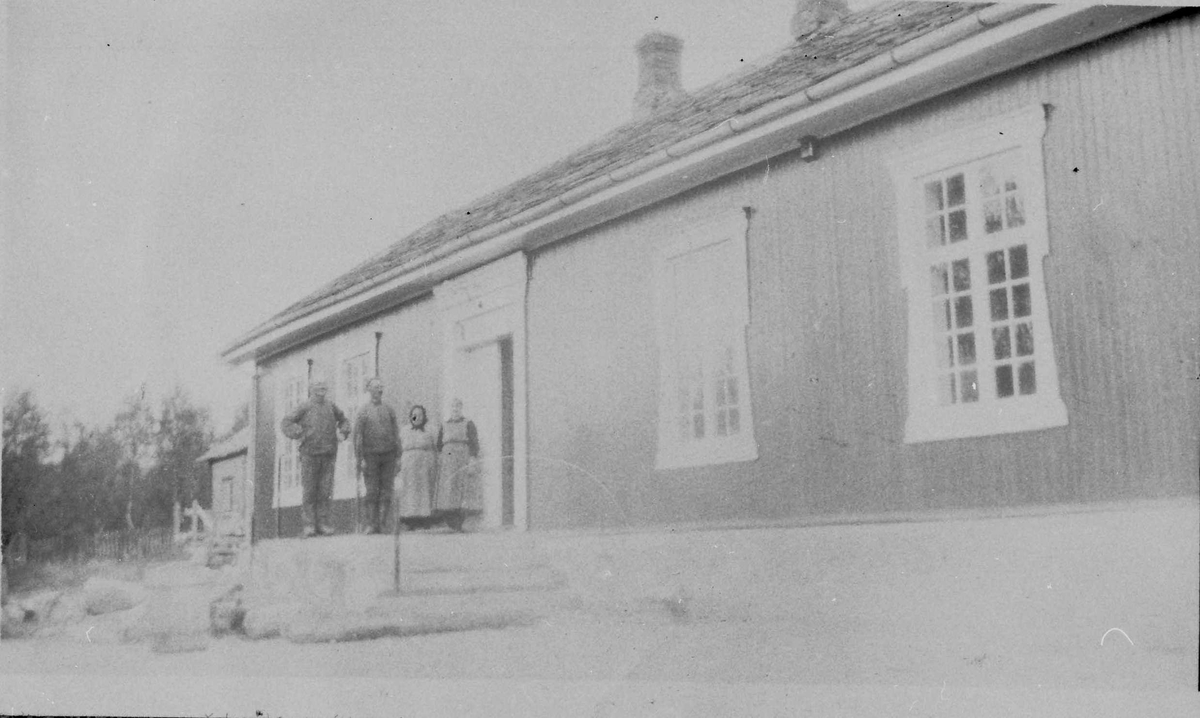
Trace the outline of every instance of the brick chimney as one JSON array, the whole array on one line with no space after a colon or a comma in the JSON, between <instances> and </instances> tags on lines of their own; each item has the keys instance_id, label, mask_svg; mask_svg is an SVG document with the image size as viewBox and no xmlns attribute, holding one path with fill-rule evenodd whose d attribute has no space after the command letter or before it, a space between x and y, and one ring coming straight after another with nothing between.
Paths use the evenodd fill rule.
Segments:
<instances>
[{"instance_id":1,"label":"brick chimney","mask_svg":"<svg viewBox=\"0 0 1200 718\"><path fill-rule=\"evenodd\" d=\"M638 86L634 99L634 119L642 119L654 115L665 106L687 96L681 84L681 58L682 40L675 36L652 30L634 45L640 62Z\"/></svg>"},{"instance_id":2,"label":"brick chimney","mask_svg":"<svg viewBox=\"0 0 1200 718\"><path fill-rule=\"evenodd\" d=\"M795 40L803 40L823 31L831 31L841 24L842 18L849 12L846 0L797 0L795 12L791 20L790 28L792 36Z\"/></svg>"}]
</instances>

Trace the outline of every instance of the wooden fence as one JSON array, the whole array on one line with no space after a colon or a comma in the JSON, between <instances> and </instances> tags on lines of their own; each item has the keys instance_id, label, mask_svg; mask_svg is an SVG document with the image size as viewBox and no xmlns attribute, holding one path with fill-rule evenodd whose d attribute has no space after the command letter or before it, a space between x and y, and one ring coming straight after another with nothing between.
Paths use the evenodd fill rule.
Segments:
<instances>
[{"instance_id":1,"label":"wooden fence","mask_svg":"<svg viewBox=\"0 0 1200 718\"><path fill-rule=\"evenodd\" d=\"M173 527L163 527L105 532L90 536L62 536L33 540L20 533L16 534L4 549L4 562L9 563L32 563L145 560L157 560L179 558L185 555L183 544L209 540L212 533L216 528L211 514L194 501L186 510L176 502L173 511Z\"/></svg>"},{"instance_id":2,"label":"wooden fence","mask_svg":"<svg viewBox=\"0 0 1200 718\"><path fill-rule=\"evenodd\" d=\"M147 529L107 532L91 536L74 537L62 536L39 540L21 541L18 536L8 548L9 560L16 562L45 563L66 561L81 562L96 560L120 561L168 559L179 556L171 527L160 527Z\"/></svg>"}]
</instances>

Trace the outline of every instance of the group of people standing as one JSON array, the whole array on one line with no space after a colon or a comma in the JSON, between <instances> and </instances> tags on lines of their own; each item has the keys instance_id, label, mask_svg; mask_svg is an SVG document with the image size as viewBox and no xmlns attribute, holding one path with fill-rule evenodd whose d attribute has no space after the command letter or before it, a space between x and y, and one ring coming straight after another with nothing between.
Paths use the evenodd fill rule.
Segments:
<instances>
[{"instance_id":1,"label":"group of people standing","mask_svg":"<svg viewBox=\"0 0 1200 718\"><path fill-rule=\"evenodd\" d=\"M367 534L386 531L393 512L400 529L426 528L442 523L459 532L467 519L482 511L482 497L477 464L479 445L476 426L462 415L462 400L453 399L450 415L434 433L427 428L428 415L424 407L416 404L409 410L407 424L402 426L393 408L382 400L384 385L380 378L372 378L366 386L371 400L360 409L351 426L343 412L327 398L327 387L322 381L312 384L309 399L282 418L283 434L300 442L303 537L334 534L329 522L338 441L353 437L356 467L365 485L365 517Z\"/></svg>"}]
</instances>

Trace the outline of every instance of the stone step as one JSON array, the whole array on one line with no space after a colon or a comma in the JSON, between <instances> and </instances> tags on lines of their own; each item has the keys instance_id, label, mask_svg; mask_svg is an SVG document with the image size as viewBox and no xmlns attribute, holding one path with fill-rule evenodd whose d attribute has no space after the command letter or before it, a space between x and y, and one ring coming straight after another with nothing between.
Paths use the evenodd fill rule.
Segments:
<instances>
[{"instance_id":1,"label":"stone step","mask_svg":"<svg viewBox=\"0 0 1200 718\"><path fill-rule=\"evenodd\" d=\"M463 570L420 570L400 573L400 595L437 595L516 592L521 591L552 591L566 587L566 578L560 571L548 566L527 568Z\"/></svg>"},{"instance_id":2,"label":"stone step","mask_svg":"<svg viewBox=\"0 0 1200 718\"><path fill-rule=\"evenodd\" d=\"M410 636L458 631L495 630L515 626L528 625L552 615L557 606L544 599L531 601L524 594L500 593L486 596L457 594L416 596L406 595L381 598L365 611L342 613L324 613L317 611L300 611L280 630L288 640L297 643L366 640L385 637Z\"/></svg>"},{"instance_id":3,"label":"stone step","mask_svg":"<svg viewBox=\"0 0 1200 718\"><path fill-rule=\"evenodd\" d=\"M381 596L395 595L396 537L381 535L344 535L328 537L266 541L253 545L248 599L254 603L300 602L337 611L363 611ZM566 577L523 537L501 534L453 534L415 533L399 537L400 593L426 595L555 590L566 584Z\"/></svg>"}]
</instances>

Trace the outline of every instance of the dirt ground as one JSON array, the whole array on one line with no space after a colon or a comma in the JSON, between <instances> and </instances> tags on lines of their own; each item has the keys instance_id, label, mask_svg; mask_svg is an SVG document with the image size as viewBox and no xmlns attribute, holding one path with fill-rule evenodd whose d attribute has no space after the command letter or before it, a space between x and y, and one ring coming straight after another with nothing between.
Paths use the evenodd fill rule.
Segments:
<instances>
[{"instance_id":1,"label":"dirt ground","mask_svg":"<svg viewBox=\"0 0 1200 718\"><path fill-rule=\"evenodd\" d=\"M1014 660L1006 656L851 651L821 638L816 627L793 623L743 625L601 620L585 615L562 615L530 626L331 644L293 644L281 639L254 641L233 637L214 640L206 651L155 655L145 645L89 644L85 637L3 642L0 651L3 712L71 714L273 715L461 715L472 706L467 696L491 695L518 711L512 715L673 715L706 694L734 711L701 714L749 715L750 703L774 697L782 706L761 705L774 715L777 708L824 705L832 711L867 708L881 715L951 715L972 705L970 715L1006 704L1093 710L1079 715L1107 715L1106 710L1136 704L1140 715L1189 715L1195 694L1195 656L1138 653L1135 647L1108 642L1108 650L1082 651ZM627 704L634 694L656 703ZM581 713L552 711L570 706L585 709ZM477 708L501 705L485 699Z\"/></svg>"},{"instance_id":2,"label":"dirt ground","mask_svg":"<svg viewBox=\"0 0 1200 718\"><path fill-rule=\"evenodd\" d=\"M671 539L670 557L704 550L736 551L737 559L704 565L693 612L649 611L587 610L560 603L526 624L339 643L292 643L284 639L213 638L204 651L158 655L147 645L92 640L85 625L53 638L0 641L0 713L69 715L424 716L488 715L547 716L769 715L854 716L1200 716L1196 541L1200 539L1200 516L1190 502L1182 507L1001 520L831 527L790 531L708 532ZM624 566L662 572L651 562L667 538L654 535L594 539L597 550L619 552ZM652 578L637 574L630 585Z\"/></svg>"}]
</instances>

